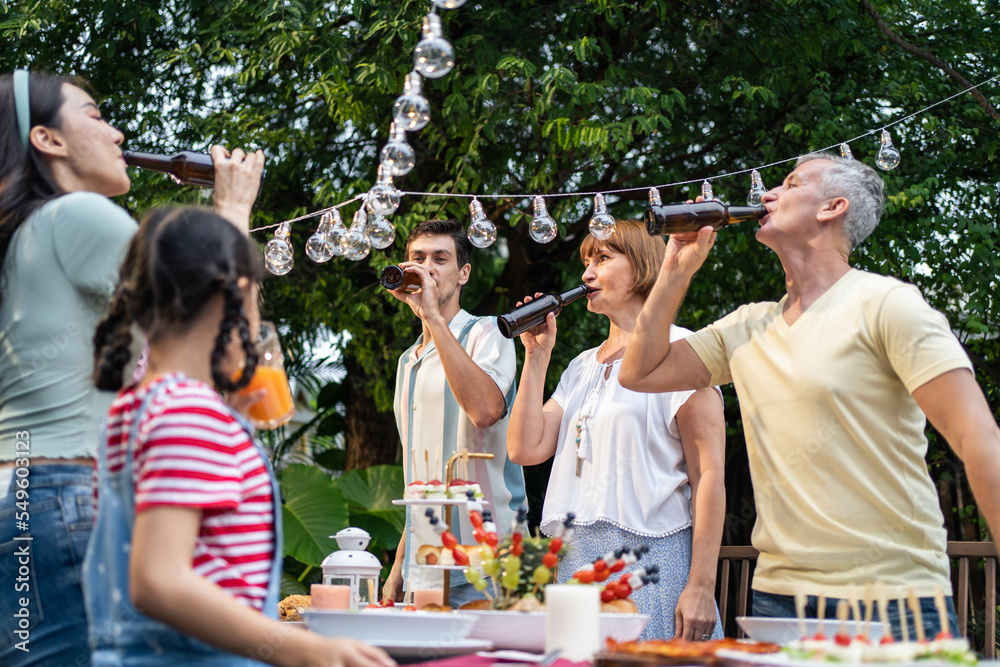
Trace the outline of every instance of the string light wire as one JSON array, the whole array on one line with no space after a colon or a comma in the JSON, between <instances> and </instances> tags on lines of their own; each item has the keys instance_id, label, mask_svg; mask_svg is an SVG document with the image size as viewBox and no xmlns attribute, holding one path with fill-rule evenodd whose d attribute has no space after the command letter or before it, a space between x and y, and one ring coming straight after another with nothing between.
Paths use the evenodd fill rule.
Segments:
<instances>
[{"instance_id":1,"label":"string light wire","mask_svg":"<svg viewBox=\"0 0 1000 667\"><path fill-rule=\"evenodd\" d=\"M502 199L585 197L591 197L601 194L606 196L636 192L647 192L651 187L660 188L670 188L733 177L749 173L756 169L761 170L798 160L797 156L769 163L704 178L699 178L654 185L647 185L609 190L587 191L580 191L568 193L489 193L479 194L412 191L399 190L400 195L423 197L440 197ZM999 74L927 106L904 117L883 125L843 142L838 142L820 150L825 151L833 151L843 143L848 144L899 124L924 113L933 108L974 90L1000 79ZM365 197L365 192L336 205L303 215L283 222L293 223L321 215L326 212L342 207ZM278 227L282 222L271 225L258 227L249 231L253 233Z\"/></svg>"}]
</instances>

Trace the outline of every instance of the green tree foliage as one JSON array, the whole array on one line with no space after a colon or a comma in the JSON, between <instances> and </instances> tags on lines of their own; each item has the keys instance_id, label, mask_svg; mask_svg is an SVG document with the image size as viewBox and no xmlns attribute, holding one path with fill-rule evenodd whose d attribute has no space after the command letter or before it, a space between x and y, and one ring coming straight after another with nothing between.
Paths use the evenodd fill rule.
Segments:
<instances>
[{"instance_id":1,"label":"green tree foliage","mask_svg":"<svg viewBox=\"0 0 1000 667\"><path fill-rule=\"evenodd\" d=\"M977 83L1000 73L995 56L998 4L984 0L720 0L707 2L651 0L472 0L458 10L442 12L445 32L455 48L458 66L447 77L423 82L434 111L430 126L409 137L418 154L417 169L396 184L404 190L445 194L478 193L502 240L476 255L464 306L474 313L495 314L526 294L568 287L579 280L578 248L590 216L590 197L549 199L549 210L560 223L560 239L542 246L528 239L529 196L490 197L491 193L575 193L637 188L608 198L612 214L620 218L640 216L648 185L685 183L661 190L665 202L691 198L702 179L760 166L766 185L780 183L795 155L850 139L855 157L872 163L878 144L872 131L964 89L960 78ZM124 130L132 147L157 149L204 148L212 142L258 146L268 153L267 181L253 224L262 226L347 200L373 184L376 159L417 40L427 0L329 2L316 0L118 0L20 0L2 4L0 64L79 73L94 83L107 116ZM965 93L891 128L903 158L899 169L884 175L889 199L885 220L872 238L854 253L857 266L915 282L946 315L976 363L978 377L996 411L1000 405L999 305L997 301L998 84L984 86L982 100ZM431 217L468 218L467 198L406 196L395 219L396 245L357 264L340 258L319 266L306 259L302 248L317 220L295 224L296 267L289 275L265 281L266 314L284 324L297 345L342 331L348 468L394 460L398 447L389 411L396 358L419 333L413 315L376 286L377 270L402 258L402 240L416 222ZM779 298L783 291L781 267L746 226L722 231L712 258L693 283L679 323L697 328L747 301ZM975 539L981 530L959 462L936 438L929 459L939 478L953 538ZM738 412L729 394L731 540L745 543L752 515ZM560 318L560 340L549 378L550 390L569 359L603 339L607 325L575 303ZM159 204L204 196L142 173L123 203L137 213ZM718 197L738 203L745 197L750 177L742 174L712 181Z\"/></svg>"}]
</instances>

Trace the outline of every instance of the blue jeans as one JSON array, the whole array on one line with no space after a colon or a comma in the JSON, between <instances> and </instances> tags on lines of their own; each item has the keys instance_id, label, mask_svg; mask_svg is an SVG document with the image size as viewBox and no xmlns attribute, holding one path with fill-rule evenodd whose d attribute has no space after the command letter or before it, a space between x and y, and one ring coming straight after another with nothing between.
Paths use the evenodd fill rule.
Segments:
<instances>
[{"instance_id":1,"label":"blue jeans","mask_svg":"<svg viewBox=\"0 0 1000 667\"><path fill-rule=\"evenodd\" d=\"M30 665L89 667L91 662L81 581L81 567L93 525L93 468L86 465L45 464L28 467L28 531L18 530L17 516L24 508L17 508L15 492L18 477L14 475L8 488L0 488L0 640L0 665L7 667L22 667ZM17 647L25 636L29 639L26 652ZM18 537L32 537L30 541L14 540ZM22 599L27 601L27 607L21 608Z\"/></svg>"},{"instance_id":2,"label":"blue jeans","mask_svg":"<svg viewBox=\"0 0 1000 667\"><path fill-rule=\"evenodd\" d=\"M471 583L467 583L451 586L449 592L449 605L455 609L468 602L480 599L487 599L484 592L477 591ZM490 577L485 577L488 584L487 590L492 591L492 581Z\"/></svg>"},{"instance_id":3,"label":"blue jeans","mask_svg":"<svg viewBox=\"0 0 1000 667\"><path fill-rule=\"evenodd\" d=\"M752 590L752 607L754 616L789 618L797 618L793 596L773 594ZM939 616L933 597L920 598L921 614L925 637L932 640L941 630ZM888 620L891 624L893 636L897 640L902 640L902 633L898 603L890 601L888 608ZM952 635L959 636L957 618L951 596L946 598L949 627ZM818 600L817 596L807 596L807 603L805 613L805 618L818 618ZM838 599L826 598L824 618L835 619ZM907 604L906 615L909 637L915 639L916 635L913 615ZM864 602L860 600L861 614L863 619L867 613ZM877 607L873 614L873 618L878 620Z\"/></svg>"}]
</instances>

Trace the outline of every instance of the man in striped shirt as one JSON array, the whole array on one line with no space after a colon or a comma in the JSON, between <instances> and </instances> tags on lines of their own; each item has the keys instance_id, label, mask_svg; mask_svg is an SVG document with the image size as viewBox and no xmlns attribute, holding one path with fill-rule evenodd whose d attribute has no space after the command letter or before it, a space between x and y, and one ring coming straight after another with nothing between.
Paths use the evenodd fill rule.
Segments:
<instances>
[{"instance_id":1,"label":"man in striped shirt","mask_svg":"<svg viewBox=\"0 0 1000 667\"><path fill-rule=\"evenodd\" d=\"M416 226L407 239L404 271L421 277L421 290L408 294L404 287L391 293L409 305L422 324L422 336L400 356L396 380L394 410L402 444L405 482L444 480L444 465L453 453L493 453L493 459L473 459L468 476L481 487L500 534L508 531L518 508L526 501L522 470L507 459L506 444L508 409L513 400L516 359L513 342L500 335L493 317L474 317L459 307L461 288L469 280L471 245L460 223L450 220L428 220ZM400 598L404 588L411 590L443 587L441 573L412 567L417 547L428 543L440 547L440 539L419 507L407 507L407 523L392 570L385 585L383 597ZM455 606L480 596L458 572L451 573L450 603ZM456 511L451 529L461 544L475 544L465 511Z\"/></svg>"}]
</instances>

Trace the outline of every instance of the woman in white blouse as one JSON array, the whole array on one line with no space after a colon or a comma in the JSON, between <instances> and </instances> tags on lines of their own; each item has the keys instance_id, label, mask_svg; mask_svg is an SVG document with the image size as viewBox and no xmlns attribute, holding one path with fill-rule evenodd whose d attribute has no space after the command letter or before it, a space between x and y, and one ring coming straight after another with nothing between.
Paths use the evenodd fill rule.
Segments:
<instances>
[{"instance_id":1,"label":"woman in white blouse","mask_svg":"<svg viewBox=\"0 0 1000 667\"><path fill-rule=\"evenodd\" d=\"M618 381L619 365L640 310L654 283L666 249L662 238L650 236L638 221L619 220L611 237L601 242L589 235L582 244L583 280L590 288L587 309L610 319L609 336L600 346L584 351L569 364L551 398L543 402L545 376L556 337L555 316L519 337L525 347L525 359L508 429L508 453L514 463L533 466L554 457L542 515L541 531L550 534L573 512L576 527L567 556L559 567L559 582L567 581L577 570L618 547L648 545L650 550L635 567L656 563L661 571L659 583L639 589L632 596L640 611L652 617L641 639L681 637L692 641L723 637L715 600L716 569L725 513L724 466L725 432L721 395L716 388L657 394L638 393L622 388ZM671 339L682 338L689 331L675 326L670 331Z\"/></svg>"}]
</instances>

